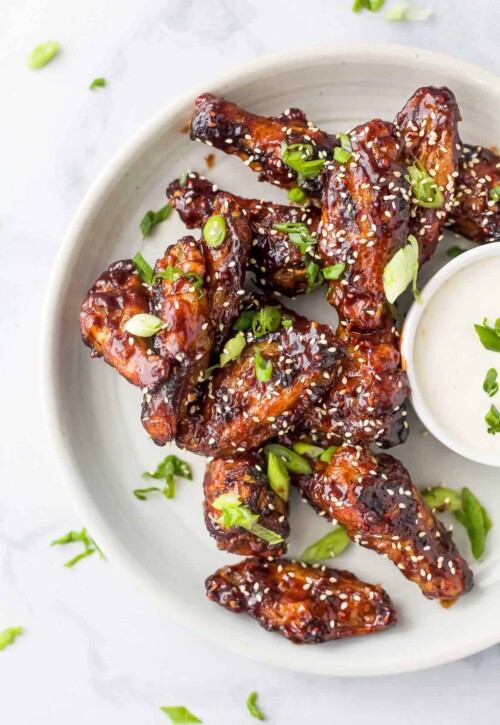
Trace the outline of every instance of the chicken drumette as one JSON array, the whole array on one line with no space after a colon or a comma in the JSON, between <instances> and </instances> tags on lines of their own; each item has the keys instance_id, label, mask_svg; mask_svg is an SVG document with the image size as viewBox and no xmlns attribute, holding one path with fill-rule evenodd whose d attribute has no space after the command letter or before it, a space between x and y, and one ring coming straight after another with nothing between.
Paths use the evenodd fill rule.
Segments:
<instances>
[{"instance_id":1,"label":"chicken drumette","mask_svg":"<svg viewBox=\"0 0 500 725\"><path fill-rule=\"evenodd\" d=\"M207 465L204 482L204 503L205 521L208 531L216 540L218 548L242 556L256 555L263 556L279 556L286 553L286 541L290 532L288 520L288 505L271 487L265 472L265 464L262 456L253 450L236 459L228 459L216 458ZM224 494L231 494L238 497L241 504L252 514L258 516L258 525L281 538L282 542L270 543L249 529L237 525L225 526L221 516L221 511L213 506L214 501Z\"/></svg>"},{"instance_id":2,"label":"chicken drumette","mask_svg":"<svg viewBox=\"0 0 500 725\"><path fill-rule=\"evenodd\" d=\"M401 463L388 454L376 455L368 449L344 444L334 454L329 464L317 461L313 476L297 476L296 484L306 499L319 512L343 525L350 537L357 543L384 555L396 564L404 576L419 585L425 597L447 601L454 600L472 588L472 574L465 560L461 557L445 527L437 520L412 483L409 474Z\"/></svg>"},{"instance_id":3,"label":"chicken drumette","mask_svg":"<svg viewBox=\"0 0 500 725\"><path fill-rule=\"evenodd\" d=\"M362 582L349 572L322 567L318 568L282 559L267 561L251 558L234 565L221 568L206 580L207 597L233 613L247 613L268 631L275 631L294 643L320 643L353 636L370 634L394 625L397 620L396 613L389 597L381 587Z\"/></svg>"},{"instance_id":4,"label":"chicken drumette","mask_svg":"<svg viewBox=\"0 0 500 725\"><path fill-rule=\"evenodd\" d=\"M248 268L254 275L254 282L268 293L276 292L291 296L307 292L315 282L308 279L307 269L303 254L297 245L292 243L287 232L275 228L275 224L300 224L305 225L312 239L316 239L321 213L317 207L295 207L254 199L247 199L235 196L235 200L246 213L252 234L253 246L249 261ZM196 173L191 172L184 179L172 181L167 190L167 196L171 205L177 210L182 220L188 228L200 228L206 215L211 214L215 197L217 193L217 186Z\"/></svg>"},{"instance_id":5,"label":"chicken drumette","mask_svg":"<svg viewBox=\"0 0 500 725\"><path fill-rule=\"evenodd\" d=\"M419 168L430 175L433 183L439 191L439 197L426 208L413 194L409 230L418 240L420 265L432 257L436 247L442 236L444 226L453 207L455 184L462 152L462 146L458 131L458 124L461 118L454 94L447 88L424 87L417 90L394 120L401 137L402 143L402 157L407 165L421 164ZM423 204L430 204L424 200Z\"/></svg>"},{"instance_id":6,"label":"chicken drumette","mask_svg":"<svg viewBox=\"0 0 500 725\"><path fill-rule=\"evenodd\" d=\"M299 144L303 146L304 160L316 160L331 157L333 149L337 142L332 136L321 131L307 120L303 112L297 109L288 109L278 117L266 117L255 115L224 99L206 93L196 98L195 111L190 123L191 138L205 143L229 154L237 155L253 170L259 173L259 180L268 181L283 188L289 188L297 185L297 172L283 161L283 145L294 148ZM321 162L315 175L311 174L300 184L311 194L318 195L321 191L321 183L318 177L321 170ZM309 152L311 157L305 158Z\"/></svg>"}]
</instances>

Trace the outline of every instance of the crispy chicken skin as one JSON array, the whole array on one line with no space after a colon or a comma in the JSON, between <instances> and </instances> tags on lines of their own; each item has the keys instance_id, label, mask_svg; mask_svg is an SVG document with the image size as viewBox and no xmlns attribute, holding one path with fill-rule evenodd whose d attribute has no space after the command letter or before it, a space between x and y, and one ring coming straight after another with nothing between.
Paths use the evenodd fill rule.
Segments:
<instances>
[{"instance_id":1,"label":"crispy chicken skin","mask_svg":"<svg viewBox=\"0 0 500 725\"><path fill-rule=\"evenodd\" d=\"M455 180L458 175L459 161L462 154L462 145L458 132L458 124L461 118L455 96L448 88L423 87L416 91L395 119L395 124L402 138L402 155L407 166L418 160L431 175L443 194L443 206L439 208L425 208L412 201L409 231L417 238L419 245L419 261L421 265L433 256L436 247L443 234L443 229L454 203Z\"/></svg>"},{"instance_id":2,"label":"crispy chicken skin","mask_svg":"<svg viewBox=\"0 0 500 725\"><path fill-rule=\"evenodd\" d=\"M196 289L192 278L177 275L174 279L160 279L153 285L152 296L153 313L166 322L166 328L155 335L152 344L153 352L169 362L171 370L167 380L145 391L142 412L142 423L157 445L164 445L175 438L178 422L184 416L193 391L204 369L208 366L214 338L214 333L208 296L204 288ZM195 274L206 282L207 268L202 244L191 237L185 237L180 241L167 249L165 256L156 263L154 272L157 276L169 266L186 274Z\"/></svg>"},{"instance_id":3,"label":"crispy chicken skin","mask_svg":"<svg viewBox=\"0 0 500 725\"><path fill-rule=\"evenodd\" d=\"M396 252L407 244L410 201L408 182L404 178L407 169L400 159L401 147L394 125L377 119L354 129L350 136L354 156L344 165L335 162L324 191L323 200L322 227L318 248L325 265L347 264L341 278L329 282L329 301L337 310L341 319L347 320L353 328L364 331L379 328L386 303L383 285L383 270Z\"/></svg>"},{"instance_id":4,"label":"crispy chicken skin","mask_svg":"<svg viewBox=\"0 0 500 725\"><path fill-rule=\"evenodd\" d=\"M332 151L337 143L333 137L321 131L308 121L303 112L297 109L289 109L278 117L266 117L255 115L224 99L205 93L195 100L195 111L190 123L191 139L203 142L227 153L237 155L254 171L258 172L260 181L267 181L284 188L297 186L297 173L282 161L281 144L285 141L287 145L306 143L313 146L313 158L331 157ZM318 195L321 191L321 183L319 178L308 178L302 186L310 193Z\"/></svg>"},{"instance_id":5,"label":"crispy chicken skin","mask_svg":"<svg viewBox=\"0 0 500 725\"><path fill-rule=\"evenodd\" d=\"M276 292L289 296L293 296L307 292L307 276L303 256L297 246L290 242L287 233L274 229L274 224L293 223L304 223L308 228L312 236L316 236L322 212L316 207L295 207L254 199L247 199L235 196L237 202L245 212L252 232L253 246L249 261L248 269L254 274L254 281L262 289L269 293ZM205 217L212 213L214 199L217 193L217 186L195 172L190 172L182 184L179 180L172 181L167 190L168 201L178 212L182 220L188 228L200 228Z\"/></svg>"},{"instance_id":6,"label":"crispy chicken skin","mask_svg":"<svg viewBox=\"0 0 500 725\"><path fill-rule=\"evenodd\" d=\"M215 538L218 548L242 556L279 556L286 553L286 541L290 532L288 517L288 504L272 490L265 472L265 464L262 457L253 450L236 460L217 458L210 462L207 467L204 482L204 502L205 522L210 535ZM273 545L249 531L239 526L226 527L216 522L222 513L211 505L218 497L227 493L233 493L239 496L242 504L254 514L259 514L258 524L277 533L283 538L283 542Z\"/></svg>"},{"instance_id":7,"label":"crispy chicken skin","mask_svg":"<svg viewBox=\"0 0 500 725\"><path fill-rule=\"evenodd\" d=\"M500 241L500 204L492 199L490 195L493 188L500 185L500 156L489 149L479 146L465 145L460 163L455 204L451 214L452 229L477 243L494 242Z\"/></svg>"},{"instance_id":8,"label":"crispy chicken skin","mask_svg":"<svg viewBox=\"0 0 500 725\"><path fill-rule=\"evenodd\" d=\"M103 356L106 362L112 366L132 384L141 387L149 387L157 384L168 376L170 369L169 362L155 354L148 354L149 340L141 338L132 338L125 328L127 321L136 314L149 313L149 297L147 289L136 272L132 259L114 262L99 278L89 292L81 308L80 317L80 327L84 343L91 348L93 357Z\"/></svg>"},{"instance_id":9,"label":"crispy chicken skin","mask_svg":"<svg viewBox=\"0 0 500 725\"><path fill-rule=\"evenodd\" d=\"M376 455L368 449L344 444L334 454L329 464L316 462L313 476L297 476L296 484L308 502L318 511L324 513L327 519L333 519L344 526L349 536L357 543L384 555L397 565L406 578L416 583L427 598L447 601L455 599L473 588L472 574L465 560L461 557L445 527L437 520L412 483L409 474L401 463L388 454Z\"/></svg>"},{"instance_id":10,"label":"crispy chicken skin","mask_svg":"<svg viewBox=\"0 0 500 725\"><path fill-rule=\"evenodd\" d=\"M280 327L277 331L257 339L247 334L248 343L239 357L217 372L209 382L199 407L181 422L177 442L180 447L205 455L229 456L257 447L266 440L282 434L302 419L306 410L320 400L334 379L339 357L343 351L330 327L297 316L291 328ZM256 376L255 360L257 352L272 363L272 374L267 382L260 382Z\"/></svg>"},{"instance_id":11,"label":"crispy chicken skin","mask_svg":"<svg viewBox=\"0 0 500 725\"><path fill-rule=\"evenodd\" d=\"M385 449L405 442L408 436L408 427L405 401L409 394L409 385L406 373L400 367L399 336L391 315L385 315L379 330L363 333L350 330L348 326L340 325L336 334L346 347L346 355L342 360L336 381L320 403L307 411L304 424L314 436L331 445L339 437L353 443L376 444Z\"/></svg>"},{"instance_id":12,"label":"crispy chicken skin","mask_svg":"<svg viewBox=\"0 0 500 725\"><path fill-rule=\"evenodd\" d=\"M232 323L238 315L252 239L248 223L240 206L231 195L224 193L217 193L213 203L213 214L222 216L226 224L225 238L221 245L215 247L205 244L205 253L207 264L207 285L209 307L215 332L214 353L218 354L222 349L231 329Z\"/></svg>"},{"instance_id":13,"label":"crispy chicken skin","mask_svg":"<svg viewBox=\"0 0 500 725\"><path fill-rule=\"evenodd\" d=\"M207 595L210 600L237 614L246 613L258 622L265 630L277 632L292 642L314 644L355 636L370 634L395 625L397 616L390 598L381 587L362 582L349 572L322 567L318 568L284 559L265 561L254 558L249 558L235 565L222 567L206 580Z\"/></svg>"}]
</instances>

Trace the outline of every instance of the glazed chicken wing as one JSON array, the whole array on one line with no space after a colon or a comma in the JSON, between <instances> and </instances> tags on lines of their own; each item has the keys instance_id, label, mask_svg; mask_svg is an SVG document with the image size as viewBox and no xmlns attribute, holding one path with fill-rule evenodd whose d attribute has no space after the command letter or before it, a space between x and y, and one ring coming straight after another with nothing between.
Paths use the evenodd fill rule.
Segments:
<instances>
[{"instance_id":1,"label":"glazed chicken wing","mask_svg":"<svg viewBox=\"0 0 500 725\"><path fill-rule=\"evenodd\" d=\"M247 334L247 344L238 358L216 373L209 382L199 408L181 422L177 442L180 447L206 455L226 456L258 447L264 441L282 434L303 418L305 411L320 400L334 379L339 356L343 351L330 327L297 316L291 327L281 327L276 331L257 339ZM258 381L256 367L256 356L267 365L272 364L271 375L267 381Z\"/></svg>"},{"instance_id":2,"label":"glazed chicken wing","mask_svg":"<svg viewBox=\"0 0 500 725\"><path fill-rule=\"evenodd\" d=\"M207 595L210 600L237 614L246 613L267 630L277 632L292 642L315 644L360 635L370 634L395 625L398 618L389 597L381 587L362 582L349 572L322 567L318 568L282 559L267 561L251 558L234 565L221 568L206 580Z\"/></svg>"},{"instance_id":3,"label":"glazed chicken wing","mask_svg":"<svg viewBox=\"0 0 500 725\"><path fill-rule=\"evenodd\" d=\"M113 264L99 278L89 292L82 306L80 314L80 327L84 343L91 348L93 357L102 357L132 384L141 387L153 386L169 375L169 363L151 350L147 339L132 337L125 327L126 323L136 314L149 313L149 296L147 288L137 273L132 260L123 260Z\"/></svg>"},{"instance_id":4,"label":"glazed chicken wing","mask_svg":"<svg viewBox=\"0 0 500 725\"><path fill-rule=\"evenodd\" d=\"M458 123L461 118L454 94L447 88L424 87L417 90L394 120L402 139L402 155L407 166L419 162L432 177L434 182L441 192L442 202L438 208L427 208L416 203L417 199L413 195L409 230L418 240L420 265L432 257L454 203L454 192L462 146L458 132Z\"/></svg>"},{"instance_id":5,"label":"glazed chicken wing","mask_svg":"<svg viewBox=\"0 0 500 725\"><path fill-rule=\"evenodd\" d=\"M254 275L254 282L267 293L277 292L290 296L307 292L310 286L303 254L297 246L291 242L286 232L274 229L276 224L304 224L312 237L316 239L321 213L317 207L295 207L254 199L247 199L235 196L235 200L246 213L253 239L253 246L248 268ZM198 228L202 226L204 218L212 212L214 199L217 193L218 187L192 171L183 182L177 180L168 185L167 196L170 203L178 212L183 222L190 228Z\"/></svg>"},{"instance_id":6,"label":"glazed chicken wing","mask_svg":"<svg viewBox=\"0 0 500 725\"><path fill-rule=\"evenodd\" d=\"M324 191L323 202L322 227L319 244L319 252L326 266L342 263L347 266L340 278L329 282L329 301L337 310L341 319L348 321L353 328L364 331L379 328L386 303L383 285L383 271L396 252L407 244L410 201L409 184L404 178L407 169L400 159L401 148L394 125L378 120L356 127L350 136L353 154L346 165L335 163Z\"/></svg>"},{"instance_id":7,"label":"glazed chicken wing","mask_svg":"<svg viewBox=\"0 0 500 725\"><path fill-rule=\"evenodd\" d=\"M253 114L224 99L206 93L196 98L195 111L190 123L191 139L203 142L227 153L237 155L253 170L259 173L259 181L268 181L283 188L289 188L297 185L297 172L282 161L282 142L290 146L297 144L306 144L312 148L312 159L330 158L336 142L334 138L320 130L307 120L303 112L297 109L289 109L277 117L264 117ZM321 183L317 176L306 180L302 185L310 194L318 195L321 191Z\"/></svg>"},{"instance_id":8,"label":"glazed chicken wing","mask_svg":"<svg viewBox=\"0 0 500 725\"><path fill-rule=\"evenodd\" d=\"M500 156L489 149L479 146L471 146L465 145L460 163L455 204L451 214L452 228L459 233L477 243L494 242L500 241L500 203L494 200L500 197ZM497 192L492 191L495 187L499 187Z\"/></svg>"},{"instance_id":9,"label":"glazed chicken wing","mask_svg":"<svg viewBox=\"0 0 500 725\"><path fill-rule=\"evenodd\" d=\"M210 535L216 539L218 548L242 556L256 555L261 556L279 556L286 553L286 541L290 532L288 520L288 505L271 487L265 472L265 464L263 458L252 450L236 460L216 458L208 464L204 481L204 502L205 522ZM258 524L282 537L282 542L271 544L251 531L236 525L227 527L217 521L222 513L211 505L218 497L228 493L237 495L244 506L253 514L258 516Z\"/></svg>"},{"instance_id":10,"label":"glazed chicken wing","mask_svg":"<svg viewBox=\"0 0 500 725\"><path fill-rule=\"evenodd\" d=\"M340 438L352 443L376 444L385 449L405 442L408 436L407 412L405 402L409 394L409 385L406 373L400 368L399 335L391 316L386 315L379 330L363 333L350 330L347 326L340 325L336 333L346 347L346 355L341 361L337 379L322 401L306 413L304 427L310 430L314 437L330 445Z\"/></svg>"},{"instance_id":11,"label":"glazed chicken wing","mask_svg":"<svg viewBox=\"0 0 500 725\"><path fill-rule=\"evenodd\" d=\"M388 454L376 455L368 449L345 444L337 449L329 464L317 461L313 476L299 476L295 482L307 501L328 519L335 520L344 526L350 538L359 544L384 555L396 564L404 576L418 585L426 597L446 601L453 600L472 589L472 574L465 560L461 557L445 527L437 520L412 483L409 474L401 463Z\"/></svg>"},{"instance_id":12,"label":"glazed chicken wing","mask_svg":"<svg viewBox=\"0 0 500 725\"><path fill-rule=\"evenodd\" d=\"M142 412L142 423L157 445L163 445L175 438L178 422L184 416L193 391L204 369L208 366L214 339L214 333L207 292L203 285L207 277L207 266L202 245L191 237L186 237L167 249L164 257L157 262L154 271L156 276L173 271L171 275L157 280L153 285L152 292L153 313L166 322L166 328L156 334L152 343L153 352L170 363L171 370L167 380L145 390Z\"/></svg>"}]
</instances>

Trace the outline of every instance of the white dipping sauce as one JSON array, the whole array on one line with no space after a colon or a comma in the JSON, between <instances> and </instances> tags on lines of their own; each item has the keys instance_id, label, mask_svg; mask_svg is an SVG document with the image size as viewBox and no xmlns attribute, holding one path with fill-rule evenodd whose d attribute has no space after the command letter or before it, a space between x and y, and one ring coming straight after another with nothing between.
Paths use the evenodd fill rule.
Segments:
<instances>
[{"instance_id":1,"label":"white dipping sauce","mask_svg":"<svg viewBox=\"0 0 500 725\"><path fill-rule=\"evenodd\" d=\"M500 392L491 398L483 391L483 383L488 369L495 368L498 372L500 385L500 352L490 351L484 348L474 328L474 324L482 324L486 317L490 326L494 326L496 318L500 318L500 257L492 257L471 264L455 274L436 291L426 306L416 330L413 351L413 375L419 388L421 396L438 424L452 437L464 446L482 453L500 453L500 434L488 434L485 416L493 403L500 411Z\"/></svg>"}]
</instances>

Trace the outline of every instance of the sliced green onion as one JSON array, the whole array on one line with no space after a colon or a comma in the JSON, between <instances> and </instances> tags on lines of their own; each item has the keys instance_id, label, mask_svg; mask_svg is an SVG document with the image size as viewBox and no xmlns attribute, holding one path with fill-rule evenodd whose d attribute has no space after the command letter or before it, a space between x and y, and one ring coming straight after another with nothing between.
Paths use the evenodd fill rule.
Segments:
<instances>
[{"instance_id":1,"label":"sliced green onion","mask_svg":"<svg viewBox=\"0 0 500 725\"><path fill-rule=\"evenodd\" d=\"M287 195L289 200L295 203L303 203L307 201L308 197L306 193L298 187L296 187L289 190Z\"/></svg>"},{"instance_id":2,"label":"sliced green onion","mask_svg":"<svg viewBox=\"0 0 500 725\"><path fill-rule=\"evenodd\" d=\"M492 435L500 433L500 414L497 408L493 404L485 417L485 420L488 426L487 432Z\"/></svg>"},{"instance_id":3,"label":"sliced green onion","mask_svg":"<svg viewBox=\"0 0 500 725\"><path fill-rule=\"evenodd\" d=\"M340 140L341 146L334 148L333 156L336 161L343 164L347 163L351 158L353 154L352 149L350 138L346 134L340 133L338 135Z\"/></svg>"},{"instance_id":4,"label":"sliced green onion","mask_svg":"<svg viewBox=\"0 0 500 725\"><path fill-rule=\"evenodd\" d=\"M233 329L240 331L248 331L252 327L252 323L254 318L257 313L252 311L246 311L241 312L239 316L233 325Z\"/></svg>"},{"instance_id":5,"label":"sliced green onion","mask_svg":"<svg viewBox=\"0 0 500 725\"><path fill-rule=\"evenodd\" d=\"M293 325L293 323L291 319L286 319L282 321L282 326L285 328L291 328Z\"/></svg>"},{"instance_id":6,"label":"sliced green onion","mask_svg":"<svg viewBox=\"0 0 500 725\"><path fill-rule=\"evenodd\" d=\"M143 479L163 480L165 483L164 488L160 490L153 487L146 489L137 489L132 493L140 500L146 500L146 494L153 491L160 491L167 499L171 499L175 497L175 477L181 477L192 481L192 471L188 462L179 458L174 454L170 454L161 461L153 473L146 472L141 475Z\"/></svg>"},{"instance_id":7,"label":"sliced green onion","mask_svg":"<svg viewBox=\"0 0 500 725\"><path fill-rule=\"evenodd\" d=\"M403 293L412 281L415 300L420 301L420 295L416 285L419 263L418 264L419 254L418 243L414 235L408 237L409 244L397 252L386 266L383 273L383 284L385 293L388 301L392 303Z\"/></svg>"},{"instance_id":8,"label":"sliced green onion","mask_svg":"<svg viewBox=\"0 0 500 725\"><path fill-rule=\"evenodd\" d=\"M330 446L324 451L320 457L321 462L330 463L331 460L333 456L336 452L339 446Z\"/></svg>"},{"instance_id":9,"label":"sliced green onion","mask_svg":"<svg viewBox=\"0 0 500 725\"><path fill-rule=\"evenodd\" d=\"M134 336L147 338L154 335L166 326L165 322L156 316L146 313L139 313L130 318L124 325L127 332Z\"/></svg>"},{"instance_id":10,"label":"sliced green onion","mask_svg":"<svg viewBox=\"0 0 500 725\"><path fill-rule=\"evenodd\" d=\"M337 280L341 276L345 269L346 265L343 263L339 263L323 268L323 275L325 279L330 280Z\"/></svg>"},{"instance_id":11,"label":"sliced green onion","mask_svg":"<svg viewBox=\"0 0 500 725\"><path fill-rule=\"evenodd\" d=\"M145 259L139 251L134 257L132 261L138 273L142 280L148 284L153 283L154 273L153 269Z\"/></svg>"},{"instance_id":12,"label":"sliced green onion","mask_svg":"<svg viewBox=\"0 0 500 725\"><path fill-rule=\"evenodd\" d=\"M298 247L302 254L304 254L311 251L313 246L317 244L317 238L312 236L306 224L300 223L282 223L274 224L274 227L277 231L286 232L291 243Z\"/></svg>"},{"instance_id":13,"label":"sliced green onion","mask_svg":"<svg viewBox=\"0 0 500 725\"><path fill-rule=\"evenodd\" d=\"M10 627L0 632L0 651L4 649L9 645L13 644L16 637L22 634L23 630L22 626L18 626L16 627Z\"/></svg>"},{"instance_id":14,"label":"sliced green onion","mask_svg":"<svg viewBox=\"0 0 500 725\"><path fill-rule=\"evenodd\" d=\"M252 331L255 337L259 337L268 333L276 331L280 325L281 321L280 307L266 306L257 311L252 320Z\"/></svg>"},{"instance_id":15,"label":"sliced green onion","mask_svg":"<svg viewBox=\"0 0 500 725\"><path fill-rule=\"evenodd\" d=\"M411 5L407 3L400 3L390 8L384 15L384 19L388 21L405 22L423 22L427 20L431 17L432 13L430 9L425 8L415 5Z\"/></svg>"},{"instance_id":16,"label":"sliced green onion","mask_svg":"<svg viewBox=\"0 0 500 725\"><path fill-rule=\"evenodd\" d=\"M229 492L220 496L212 503L212 507L222 512L222 515L215 522L227 527L234 526L239 526L248 530L255 535L265 540L273 545L282 542L283 538L275 532L257 523L259 517L251 512L248 508L242 505L239 495L234 493Z\"/></svg>"},{"instance_id":17,"label":"sliced green onion","mask_svg":"<svg viewBox=\"0 0 500 725\"><path fill-rule=\"evenodd\" d=\"M314 289L322 284L324 279L322 271L319 265L307 254L305 258L306 266L307 292L310 292Z\"/></svg>"},{"instance_id":18,"label":"sliced green onion","mask_svg":"<svg viewBox=\"0 0 500 725\"><path fill-rule=\"evenodd\" d=\"M289 496L290 478L287 468L282 459L270 451L268 457L268 463L267 474L271 488L285 501L288 501Z\"/></svg>"},{"instance_id":19,"label":"sliced green onion","mask_svg":"<svg viewBox=\"0 0 500 725\"><path fill-rule=\"evenodd\" d=\"M246 344L245 335L240 331L236 336L228 340L225 344L225 346L220 356L220 366L223 367L233 360L239 357Z\"/></svg>"},{"instance_id":20,"label":"sliced green onion","mask_svg":"<svg viewBox=\"0 0 500 725\"><path fill-rule=\"evenodd\" d=\"M213 215L208 219L203 228L203 236L207 244L212 247L218 247L223 243L225 238L227 227L226 223L223 217L219 215Z\"/></svg>"},{"instance_id":21,"label":"sliced green onion","mask_svg":"<svg viewBox=\"0 0 500 725\"><path fill-rule=\"evenodd\" d=\"M353 12L359 13L361 9L366 9L372 12L377 12L383 7L385 0L354 0L352 8Z\"/></svg>"},{"instance_id":22,"label":"sliced green onion","mask_svg":"<svg viewBox=\"0 0 500 725\"><path fill-rule=\"evenodd\" d=\"M342 526L337 526L318 541L308 547L301 555L301 560L307 562L333 558L341 554L350 543L350 540L345 530Z\"/></svg>"},{"instance_id":23,"label":"sliced green onion","mask_svg":"<svg viewBox=\"0 0 500 725\"><path fill-rule=\"evenodd\" d=\"M454 258L458 256L467 251L467 250L461 248L457 246L451 246L447 251L447 256L451 258Z\"/></svg>"},{"instance_id":24,"label":"sliced green onion","mask_svg":"<svg viewBox=\"0 0 500 725\"><path fill-rule=\"evenodd\" d=\"M252 692L248 697L246 705L249 712L252 717L261 721L265 719L264 713L260 710L256 703L257 697L258 696L256 692Z\"/></svg>"},{"instance_id":25,"label":"sliced green onion","mask_svg":"<svg viewBox=\"0 0 500 725\"><path fill-rule=\"evenodd\" d=\"M81 542L84 546L84 551L65 563L65 567L72 568L77 563L83 559L91 555L97 551L101 554L101 558L105 558L102 552L95 542L88 533L87 529L83 528L80 532L71 531L58 539L52 541L50 546L59 545L64 545L70 543Z\"/></svg>"},{"instance_id":26,"label":"sliced green onion","mask_svg":"<svg viewBox=\"0 0 500 725\"><path fill-rule=\"evenodd\" d=\"M46 41L38 45L32 50L27 59L27 67L31 70L40 69L46 65L56 56L60 49L59 43L55 41Z\"/></svg>"},{"instance_id":27,"label":"sliced green onion","mask_svg":"<svg viewBox=\"0 0 500 725\"><path fill-rule=\"evenodd\" d=\"M263 357L260 351L257 351L254 364L255 364L255 368L257 380L261 382L267 382L271 378L273 367L272 361Z\"/></svg>"},{"instance_id":28,"label":"sliced green onion","mask_svg":"<svg viewBox=\"0 0 500 725\"><path fill-rule=\"evenodd\" d=\"M442 512L447 511L453 512L461 509L462 502L460 493L453 489L440 486L435 487L424 490L421 494L424 500L431 508Z\"/></svg>"},{"instance_id":29,"label":"sliced green onion","mask_svg":"<svg viewBox=\"0 0 500 725\"><path fill-rule=\"evenodd\" d=\"M199 297L203 297L203 280L201 276L192 272L185 272L182 270L168 265L164 270L153 276L153 283L161 279L165 279L168 281L175 281L181 277L193 282L193 287L198 293Z\"/></svg>"},{"instance_id":30,"label":"sliced green onion","mask_svg":"<svg viewBox=\"0 0 500 725\"><path fill-rule=\"evenodd\" d=\"M416 160L414 164L408 167L409 175L404 178L410 183L413 195L417 201L418 205L427 208L441 208L444 203L444 195L434 179L428 172L421 162Z\"/></svg>"},{"instance_id":31,"label":"sliced green onion","mask_svg":"<svg viewBox=\"0 0 500 725\"><path fill-rule=\"evenodd\" d=\"M295 441L292 446L293 450L300 455L304 455L309 457L313 459L317 459L323 454L324 450L322 447L316 446L310 443L301 441Z\"/></svg>"},{"instance_id":32,"label":"sliced green onion","mask_svg":"<svg viewBox=\"0 0 500 725\"><path fill-rule=\"evenodd\" d=\"M498 392L499 388L497 380L498 373L494 367L488 370L483 383L483 390L487 393L489 397L493 397Z\"/></svg>"},{"instance_id":33,"label":"sliced green onion","mask_svg":"<svg viewBox=\"0 0 500 725\"><path fill-rule=\"evenodd\" d=\"M473 555L475 559L479 559L484 553L485 549L486 531L484 510L478 499L468 488L464 487L462 491L463 522L466 527L470 542Z\"/></svg>"},{"instance_id":34,"label":"sliced green onion","mask_svg":"<svg viewBox=\"0 0 500 725\"><path fill-rule=\"evenodd\" d=\"M305 143L298 143L288 146L284 140L281 145L281 157L284 163L297 172L297 178L299 186L308 178L316 178L321 172L326 159L310 158L314 155L313 145Z\"/></svg>"},{"instance_id":35,"label":"sliced green onion","mask_svg":"<svg viewBox=\"0 0 500 725\"><path fill-rule=\"evenodd\" d=\"M94 90L97 88L101 88L106 86L106 80L103 78L96 78L91 84L89 87L90 90Z\"/></svg>"},{"instance_id":36,"label":"sliced green onion","mask_svg":"<svg viewBox=\"0 0 500 725\"><path fill-rule=\"evenodd\" d=\"M202 723L202 720L197 717L186 708L183 706L162 706L160 708L170 719L174 725L197 723Z\"/></svg>"},{"instance_id":37,"label":"sliced green onion","mask_svg":"<svg viewBox=\"0 0 500 725\"><path fill-rule=\"evenodd\" d=\"M153 227L169 218L173 210L171 206L167 204L156 212L151 210L146 213L140 224L140 230L143 238L147 237Z\"/></svg>"},{"instance_id":38,"label":"sliced green onion","mask_svg":"<svg viewBox=\"0 0 500 725\"><path fill-rule=\"evenodd\" d=\"M496 185L490 191L490 198L496 203L500 202L500 186Z\"/></svg>"},{"instance_id":39,"label":"sliced green onion","mask_svg":"<svg viewBox=\"0 0 500 725\"><path fill-rule=\"evenodd\" d=\"M143 501L147 499L147 494L154 492L162 492L162 489L155 487L150 487L142 489L137 489L133 490L133 495L138 499Z\"/></svg>"},{"instance_id":40,"label":"sliced green onion","mask_svg":"<svg viewBox=\"0 0 500 725\"><path fill-rule=\"evenodd\" d=\"M486 349L497 352L500 352L500 318L496 319L494 329L487 324L487 318L484 318L482 326L475 323L474 328L482 344Z\"/></svg>"},{"instance_id":41,"label":"sliced green onion","mask_svg":"<svg viewBox=\"0 0 500 725\"><path fill-rule=\"evenodd\" d=\"M312 468L307 460L292 450L279 444L272 443L265 446L264 449L265 454L269 456L272 453L283 461L287 469L293 473L300 474L312 474Z\"/></svg>"}]
</instances>

